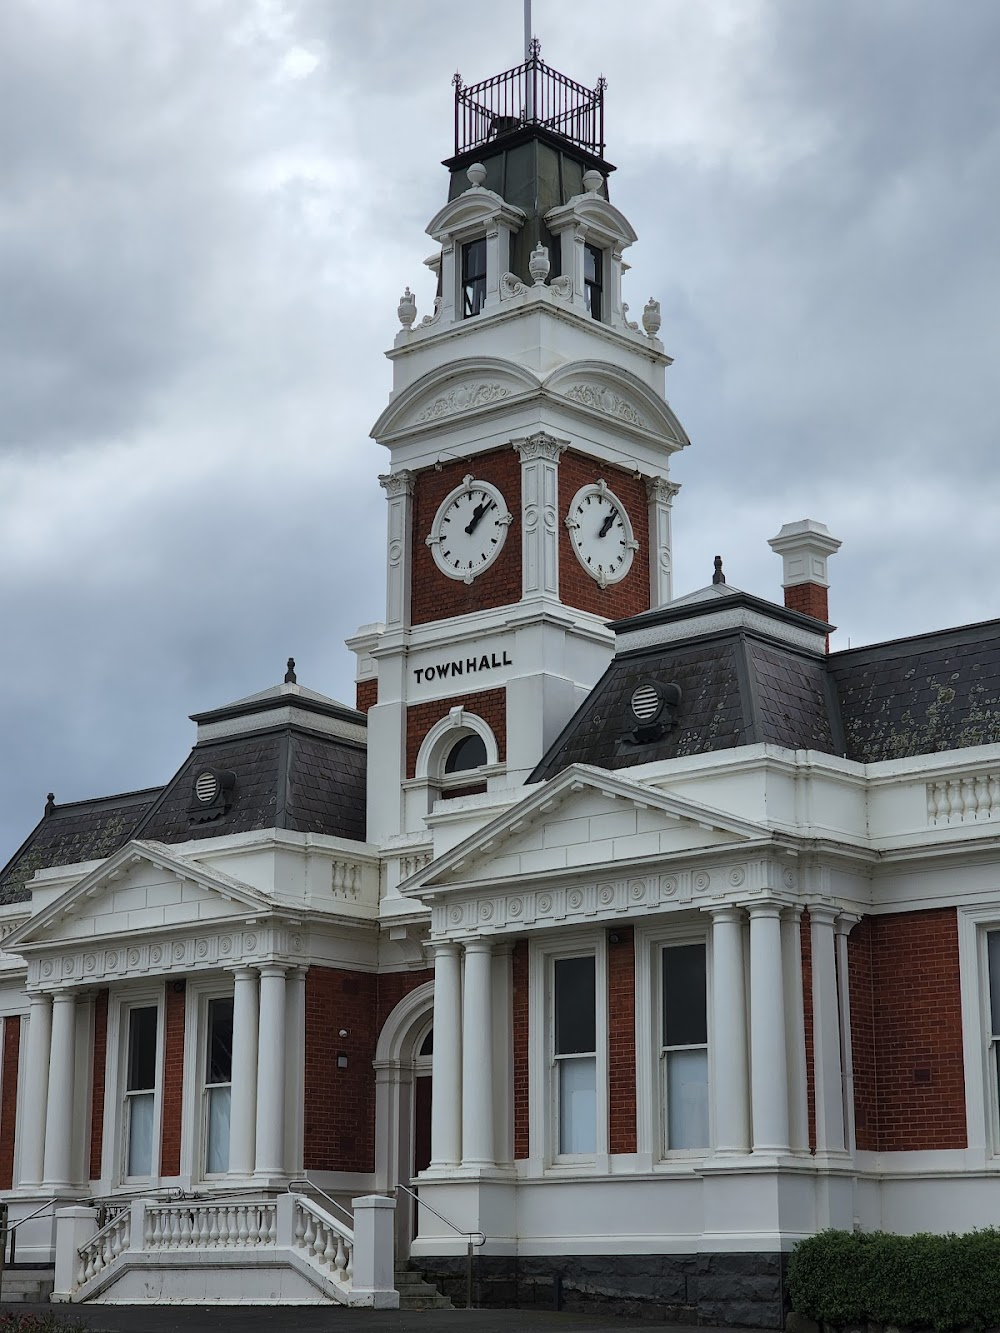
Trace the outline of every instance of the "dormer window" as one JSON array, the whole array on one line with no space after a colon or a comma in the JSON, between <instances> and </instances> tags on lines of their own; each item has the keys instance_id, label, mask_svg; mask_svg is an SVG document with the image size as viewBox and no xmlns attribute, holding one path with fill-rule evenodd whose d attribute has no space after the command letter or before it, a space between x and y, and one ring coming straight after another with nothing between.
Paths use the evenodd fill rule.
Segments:
<instances>
[{"instance_id":1,"label":"dormer window","mask_svg":"<svg viewBox=\"0 0 1000 1333\"><path fill-rule=\"evenodd\" d=\"M584 272L584 293L586 309L594 320L602 320L603 298L603 252L597 247L587 243L585 247Z\"/></svg>"},{"instance_id":2,"label":"dormer window","mask_svg":"<svg viewBox=\"0 0 1000 1333\"><path fill-rule=\"evenodd\" d=\"M463 319L480 314L486 299L487 245L485 237L467 243L462 246L462 273Z\"/></svg>"}]
</instances>

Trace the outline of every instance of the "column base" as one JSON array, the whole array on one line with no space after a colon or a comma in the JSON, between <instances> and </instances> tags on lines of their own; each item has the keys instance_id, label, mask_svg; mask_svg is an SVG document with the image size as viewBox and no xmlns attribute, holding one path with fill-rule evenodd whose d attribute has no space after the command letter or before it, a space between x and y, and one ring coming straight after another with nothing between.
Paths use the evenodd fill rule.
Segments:
<instances>
[{"instance_id":1,"label":"column base","mask_svg":"<svg viewBox=\"0 0 1000 1333\"><path fill-rule=\"evenodd\" d=\"M286 1173L281 1173L264 1170L253 1174L248 1183L256 1188L286 1191L292 1177ZM228 1188L223 1185L223 1189Z\"/></svg>"}]
</instances>

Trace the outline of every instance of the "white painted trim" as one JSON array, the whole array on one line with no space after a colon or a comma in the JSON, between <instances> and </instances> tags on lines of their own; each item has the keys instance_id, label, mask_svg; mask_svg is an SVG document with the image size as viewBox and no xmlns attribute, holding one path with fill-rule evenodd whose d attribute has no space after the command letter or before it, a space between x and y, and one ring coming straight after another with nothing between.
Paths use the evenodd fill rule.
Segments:
<instances>
[{"instance_id":1,"label":"white painted trim","mask_svg":"<svg viewBox=\"0 0 1000 1333\"><path fill-rule=\"evenodd\" d=\"M106 1059L104 1125L102 1140L102 1194L120 1188L157 1188L161 1184L162 1124L166 1011L165 982L161 980L159 984L110 990L109 996ZM128 1178L125 1174L124 1147L124 1095L127 1066L128 1012L132 1009L156 1005L157 1011L157 1035L156 1076L153 1125L153 1157L151 1175L147 1178Z\"/></svg>"},{"instance_id":2,"label":"white painted trim","mask_svg":"<svg viewBox=\"0 0 1000 1333\"><path fill-rule=\"evenodd\" d=\"M444 761L453 744L464 734L472 733L480 736L486 747L487 758L486 764L478 769L469 770L465 777L466 782L475 782L484 768L499 766L499 748L493 731L481 717L465 708L459 706L452 709L429 729L420 745L416 759L415 781L439 781L444 778Z\"/></svg>"}]
</instances>

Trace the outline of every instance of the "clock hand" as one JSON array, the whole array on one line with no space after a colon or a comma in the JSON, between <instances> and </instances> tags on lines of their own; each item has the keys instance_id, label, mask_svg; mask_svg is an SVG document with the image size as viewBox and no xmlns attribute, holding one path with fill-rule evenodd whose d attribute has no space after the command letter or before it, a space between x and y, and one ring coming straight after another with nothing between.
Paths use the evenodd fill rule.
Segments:
<instances>
[{"instance_id":1,"label":"clock hand","mask_svg":"<svg viewBox=\"0 0 1000 1333\"><path fill-rule=\"evenodd\" d=\"M465 528L466 534L471 535L485 514L489 509L493 507L494 502L490 500L482 503L475 508L471 521Z\"/></svg>"},{"instance_id":2,"label":"clock hand","mask_svg":"<svg viewBox=\"0 0 1000 1333\"><path fill-rule=\"evenodd\" d=\"M599 538L605 537L610 529L617 515L615 511L611 511L605 519L598 533Z\"/></svg>"}]
</instances>

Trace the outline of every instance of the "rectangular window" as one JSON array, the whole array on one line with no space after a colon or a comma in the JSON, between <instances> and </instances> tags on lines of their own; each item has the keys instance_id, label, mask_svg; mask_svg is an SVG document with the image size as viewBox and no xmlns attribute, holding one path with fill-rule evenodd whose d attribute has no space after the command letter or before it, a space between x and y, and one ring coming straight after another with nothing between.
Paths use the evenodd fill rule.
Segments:
<instances>
[{"instance_id":1,"label":"rectangular window","mask_svg":"<svg viewBox=\"0 0 1000 1333\"><path fill-rule=\"evenodd\" d=\"M481 312L486 298L487 246L485 238L463 244L462 252L463 317L474 316Z\"/></svg>"},{"instance_id":2,"label":"rectangular window","mask_svg":"<svg viewBox=\"0 0 1000 1333\"><path fill-rule=\"evenodd\" d=\"M129 1177L150 1177L153 1169L153 1142L156 1084L158 1008L154 1005L133 1008L129 1011L125 1104L125 1174Z\"/></svg>"},{"instance_id":3,"label":"rectangular window","mask_svg":"<svg viewBox=\"0 0 1000 1333\"><path fill-rule=\"evenodd\" d=\"M229 1170L233 1019L234 1002L232 998L209 999L207 1010L205 1082L205 1174L222 1174Z\"/></svg>"},{"instance_id":4,"label":"rectangular window","mask_svg":"<svg viewBox=\"0 0 1000 1333\"><path fill-rule=\"evenodd\" d=\"M995 1108L1000 1108L1000 931L988 931L987 936L988 968L990 1008L990 1077L992 1081ZM996 1124L997 1109L994 1109L994 1132L997 1133Z\"/></svg>"},{"instance_id":5,"label":"rectangular window","mask_svg":"<svg viewBox=\"0 0 1000 1333\"><path fill-rule=\"evenodd\" d=\"M584 292L586 308L594 320L602 320L603 268L604 256L600 249L588 243L585 247Z\"/></svg>"},{"instance_id":6,"label":"rectangular window","mask_svg":"<svg viewBox=\"0 0 1000 1333\"><path fill-rule=\"evenodd\" d=\"M707 1147L709 1142L708 1099L708 1045L707 1022L706 947L703 943L665 946L661 951L661 1096L664 1151Z\"/></svg>"},{"instance_id":7,"label":"rectangular window","mask_svg":"<svg viewBox=\"0 0 1000 1333\"><path fill-rule=\"evenodd\" d=\"M559 958L554 961L553 983L554 1037L553 1051L556 1079L558 1150L560 1154L595 1154L597 1144L597 1067L596 958L591 956Z\"/></svg>"}]
</instances>

